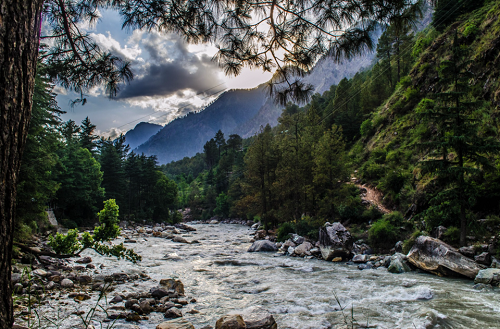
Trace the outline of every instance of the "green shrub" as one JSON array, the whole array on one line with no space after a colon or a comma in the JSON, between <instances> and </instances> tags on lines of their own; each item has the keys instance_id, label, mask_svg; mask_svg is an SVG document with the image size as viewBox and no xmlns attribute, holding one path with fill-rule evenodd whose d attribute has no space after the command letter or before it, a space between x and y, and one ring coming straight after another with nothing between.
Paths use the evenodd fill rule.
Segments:
<instances>
[{"instance_id":1,"label":"green shrub","mask_svg":"<svg viewBox=\"0 0 500 329\"><path fill-rule=\"evenodd\" d=\"M464 37L467 37L476 35L479 31L479 30L475 24L468 24L465 28L463 34Z\"/></svg>"},{"instance_id":2,"label":"green shrub","mask_svg":"<svg viewBox=\"0 0 500 329\"><path fill-rule=\"evenodd\" d=\"M280 224L276 232L277 240L281 242L282 242L288 239L289 235L290 234L295 233L295 229L293 224L290 222L285 222L281 224Z\"/></svg>"},{"instance_id":3,"label":"green shrub","mask_svg":"<svg viewBox=\"0 0 500 329\"><path fill-rule=\"evenodd\" d=\"M368 238L371 245L375 247L388 248L392 247L398 240L399 233L397 228L385 217L375 222L369 230L368 233Z\"/></svg>"},{"instance_id":4,"label":"green shrub","mask_svg":"<svg viewBox=\"0 0 500 329\"><path fill-rule=\"evenodd\" d=\"M381 188L385 191L391 190L395 192L396 193L398 193L405 184L406 180L406 174L405 176L402 172L390 171L382 178L381 183Z\"/></svg>"},{"instance_id":5,"label":"green shrub","mask_svg":"<svg viewBox=\"0 0 500 329\"><path fill-rule=\"evenodd\" d=\"M370 156L371 160L372 158L374 162L378 164L384 164L386 159L387 153L385 150L379 149L375 149L377 150L373 150Z\"/></svg>"},{"instance_id":6,"label":"green shrub","mask_svg":"<svg viewBox=\"0 0 500 329\"><path fill-rule=\"evenodd\" d=\"M373 129L372 119L368 119L364 121L363 121L360 127L360 132L361 136L365 137L371 134Z\"/></svg>"},{"instance_id":7,"label":"green shrub","mask_svg":"<svg viewBox=\"0 0 500 329\"><path fill-rule=\"evenodd\" d=\"M383 218L387 220L392 224L396 226L401 226L405 224L405 220L403 214L402 215L399 211L396 211L386 214L383 215Z\"/></svg>"},{"instance_id":8,"label":"green shrub","mask_svg":"<svg viewBox=\"0 0 500 329\"><path fill-rule=\"evenodd\" d=\"M364 210L361 216L364 222L372 221L375 221L381 218L383 214L380 212L376 206L372 206L368 209Z\"/></svg>"},{"instance_id":9,"label":"green shrub","mask_svg":"<svg viewBox=\"0 0 500 329\"><path fill-rule=\"evenodd\" d=\"M174 211L171 215L171 222L172 224L176 224L182 222L183 216L182 218L182 214L178 211Z\"/></svg>"},{"instance_id":10,"label":"green shrub","mask_svg":"<svg viewBox=\"0 0 500 329\"><path fill-rule=\"evenodd\" d=\"M447 229L444 234L443 241L450 244L454 245L458 245L460 240L460 229L456 227L452 226L448 228Z\"/></svg>"},{"instance_id":11,"label":"green shrub","mask_svg":"<svg viewBox=\"0 0 500 329\"><path fill-rule=\"evenodd\" d=\"M360 168L363 178L371 180L377 180L384 176L385 174L385 168L379 164L375 163L370 160L369 160Z\"/></svg>"}]
</instances>

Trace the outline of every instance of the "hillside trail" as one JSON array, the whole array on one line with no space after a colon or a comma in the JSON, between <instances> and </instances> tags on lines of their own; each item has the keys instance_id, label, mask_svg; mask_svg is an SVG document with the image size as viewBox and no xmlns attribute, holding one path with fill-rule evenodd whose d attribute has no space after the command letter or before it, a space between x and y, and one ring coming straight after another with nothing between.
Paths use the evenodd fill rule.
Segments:
<instances>
[{"instance_id":1,"label":"hillside trail","mask_svg":"<svg viewBox=\"0 0 500 329\"><path fill-rule=\"evenodd\" d=\"M356 184L354 185L361 189L366 189L366 193L362 193L360 198L364 201L366 201L372 205L376 206L382 213L387 214L393 212L387 208L383 205L383 194L375 188L370 187L365 184L361 185L362 184Z\"/></svg>"}]
</instances>

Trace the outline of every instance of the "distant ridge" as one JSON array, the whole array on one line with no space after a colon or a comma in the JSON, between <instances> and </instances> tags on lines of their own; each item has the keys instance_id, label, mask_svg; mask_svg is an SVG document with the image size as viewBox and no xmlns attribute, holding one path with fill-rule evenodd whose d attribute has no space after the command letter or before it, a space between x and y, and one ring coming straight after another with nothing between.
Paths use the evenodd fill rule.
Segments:
<instances>
[{"instance_id":1,"label":"distant ridge","mask_svg":"<svg viewBox=\"0 0 500 329\"><path fill-rule=\"evenodd\" d=\"M131 147L129 148L133 149L147 141L150 137L154 135L163 128L163 126L155 124L144 122L139 122L134 128L130 130L125 134L126 142Z\"/></svg>"}]
</instances>

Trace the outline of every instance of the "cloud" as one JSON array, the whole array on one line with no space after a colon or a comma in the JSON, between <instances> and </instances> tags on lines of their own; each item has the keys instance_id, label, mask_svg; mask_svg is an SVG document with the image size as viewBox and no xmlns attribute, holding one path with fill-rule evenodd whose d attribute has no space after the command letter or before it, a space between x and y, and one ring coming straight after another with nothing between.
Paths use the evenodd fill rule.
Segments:
<instances>
[{"instance_id":1,"label":"cloud","mask_svg":"<svg viewBox=\"0 0 500 329\"><path fill-rule=\"evenodd\" d=\"M133 61L138 59L138 56L142 53L142 49L137 45L132 46L134 47L128 47L126 44L123 48L120 43L112 37L110 32L107 30L107 36L101 33L91 33L90 35L95 41L103 50L108 51L117 56L125 60Z\"/></svg>"},{"instance_id":2,"label":"cloud","mask_svg":"<svg viewBox=\"0 0 500 329\"><path fill-rule=\"evenodd\" d=\"M220 70L207 54L194 54L189 52L186 43L176 35L155 33L148 34L146 39L141 39L145 34L137 32L129 39L129 43L139 46L146 51L148 56L143 64L136 68L136 78L129 84L123 87L117 98L123 99L139 97L168 97L174 95L180 95L186 90L191 90L198 94L209 94L214 92L210 89L224 82L220 76Z\"/></svg>"}]
</instances>

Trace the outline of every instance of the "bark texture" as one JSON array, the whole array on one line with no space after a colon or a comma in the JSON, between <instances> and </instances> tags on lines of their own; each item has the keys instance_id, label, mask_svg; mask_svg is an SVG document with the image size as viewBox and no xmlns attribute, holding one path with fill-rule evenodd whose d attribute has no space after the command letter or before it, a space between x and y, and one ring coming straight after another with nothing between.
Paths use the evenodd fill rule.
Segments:
<instances>
[{"instance_id":1,"label":"bark texture","mask_svg":"<svg viewBox=\"0 0 500 329\"><path fill-rule=\"evenodd\" d=\"M16 185L20 167L20 162L27 135L32 105L32 96L33 92L39 41L43 0L0 0L0 149L0 260L0 329L11 328L14 320L13 315L11 276L11 255L15 214Z\"/></svg>"}]
</instances>

